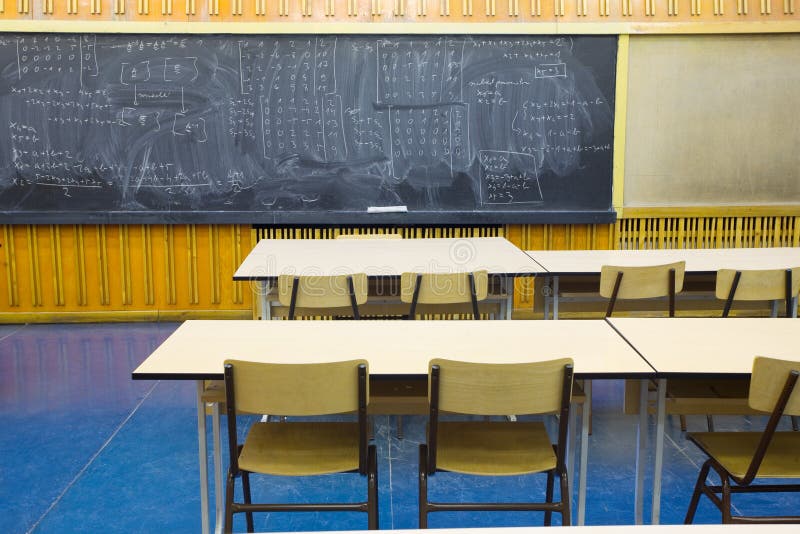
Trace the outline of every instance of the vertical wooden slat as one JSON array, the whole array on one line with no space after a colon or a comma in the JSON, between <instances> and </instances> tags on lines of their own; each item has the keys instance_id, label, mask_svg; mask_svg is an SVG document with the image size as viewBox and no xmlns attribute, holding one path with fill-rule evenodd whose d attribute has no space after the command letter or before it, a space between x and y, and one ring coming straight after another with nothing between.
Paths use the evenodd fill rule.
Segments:
<instances>
[{"instance_id":1,"label":"vertical wooden slat","mask_svg":"<svg viewBox=\"0 0 800 534\"><path fill-rule=\"evenodd\" d=\"M54 302L56 306L64 306L64 283L61 244L61 234L59 225L49 225L50 232L51 264L53 286Z\"/></svg>"},{"instance_id":2,"label":"vertical wooden slat","mask_svg":"<svg viewBox=\"0 0 800 534\"><path fill-rule=\"evenodd\" d=\"M209 244L210 268L211 304L221 304L220 287L220 263L221 259L220 254L219 229L219 225L209 225Z\"/></svg>"},{"instance_id":3,"label":"vertical wooden slat","mask_svg":"<svg viewBox=\"0 0 800 534\"><path fill-rule=\"evenodd\" d=\"M142 250L143 272L142 280L144 292L144 299L145 305L151 306L155 304L154 278L153 267L153 252L152 233L150 225L142 225L141 229L142 233Z\"/></svg>"},{"instance_id":4,"label":"vertical wooden slat","mask_svg":"<svg viewBox=\"0 0 800 534\"><path fill-rule=\"evenodd\" d=\"M197 259L197 232L196 225L192 224L186 226L187 239L188 269L188 278L189 300L190 305L199 303L199 280Z\"/></svg>"},{"instance_id":5,"label":"vertical wooden slat","mask_svg":"<svg viewBox=\"0 0 800 534\"><path fill-rule=\"evenodd\" d=\"M175 246L174 225L164 225L165 271L165 290L167 298L167 304L174 305L177 303L177 295L175 269Z\"/></svg>"},{"instance_id":6,"label":"vertical wooden slat","mask_svg":"<svg viewBox=\"0 0 800 534\"><path fill-rule=\"evenodd\" d=\"M32 225L27 225L27 232L28 250L31 293L31 300L33 307L42 306L41 285L41 275L39 265L39 250L37 230L36 226Z\"/></svg>"},{"instance_id":7,"label":"vertical wooden slat","mask_svg":"<svg viewBox=\"0 0 800 534\"><path fill-rule=\"evenodd\" d=\"M86 291L86 246L84 243L83 230L83 226L79 224L72 224L72 237L75 244L75 283L77 284L76 291L76 298L78 306L86 306L88 302Z\"/></svg>"},{"instance_id":8,"label":"vertical wooden slat","mask_svg":"<svg viewBox=\"0 0 800 534\"><path fill-rule=\"evenodd\" d=\"M233 265L231 265L231 272L234 272L243 261L242 250L242 245L241 241L242 237L241 225L232 225L232 242L234 251L233 256ZM242 282L233 281L233 303L238 304L243 303L243 299Z\"/></svg>"},{"instance_id":9,"label":"vertical wooden slat","mask_svg":"<svg viewBox=\"0 0 800 534\"><path fill-rule=\"evenodd\" d=\"M120 274L121 276L121 300L123 305L132 305L132 279L130 255L131 249L131 245L128 225L119 225Z\"/></svg>"},{"instance_id":10,"label":"vertical wooden slat","mask_svg":"<svg viewBox=\"0 0 800 534\"><path fill-rule=\"evenodd\" d=\"M96 225L97 245L98 274L99 278L100 298L100 304L105 306L110 304L109 275L106 227L103 225Z\"/></svg>"},{"instance_id":11,"label":"vertical wooden slat","mask_svg":"<svg viewBox=\"0 0 800 534\"><path fill-rule=\"evenodd\" d=\"M3 225L4 237L3 245L5 249L6 267L6 276L8 296L8 302L9 306L15 307L20 305L17 269L17 259L14 235L13 226L9 225Z\"/></svg>"}]
</instances>

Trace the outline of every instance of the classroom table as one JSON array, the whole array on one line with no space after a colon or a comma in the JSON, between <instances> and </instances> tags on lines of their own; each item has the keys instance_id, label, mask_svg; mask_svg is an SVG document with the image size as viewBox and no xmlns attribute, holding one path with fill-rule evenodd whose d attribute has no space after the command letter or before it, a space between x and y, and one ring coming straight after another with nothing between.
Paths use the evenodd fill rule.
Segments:
<instances>
[{"instance_id":1,"label":"classroom table","mask_svg":"<svg viewBox=\"0 0 800 534\"><path fill-rule=\"evenodd\" d=\"M204 533L208 531L208 480L205 406L202 400L205 379L222 379L224 361L227 357L269 362L316 362L363 358L370 362L370 376L426 376L430 358L440 357L471 361L517 362L572 357L577 378L647 378L653 376L653 369L604 321L270 321L211 321L194 320L185 322L133 372L133 379L196 380L201 490L201 509ZM584 520L588 430L588 407L584 407L584 420L581 435L581 469L578 479L578 524ZM214 446L215 482L217 488L222 487L219 429L215 427ZM221 528L222 498L217 491L217 528ZM638 451L636 464L643 463L642 451ZM645 426L638 429L640 435L647 435Z\"/></svg>"},{"instance_id":2,"label":"classroom table","mask_svg":"<svg viewBox=\"0 0 800 534\"><path fill-rule=\"evenodd\" d=\"M504 238L498 237L475 238L381 239L340 239L278 240L264 239L258 242L234 274L233 280L257 282L262 319L271 319L271 306L269 292L281 274L322 276L348 274L363 272L370 278L397 278L404 272L448 273L487 270L490 277L501 278L505 297L501 303L501 316L510 318L513 307L513 279L518 276L532 276L546 271L521 250Z\"/></svg>"},{"instance_id":3,"label":"classroom table","mask_svg":"<svg viewBox=\"0 0 800 534\"><path fill-rule=\"evenodd\" d=\"M552 278L553 319L558 319L558 294L559 276L574 275L600 275L602 265L627 266L641 266L666 264L681 261L686 261L685 272L691 274L712 274L722 268L744 270L779 269L792 268L800 266L800 247L775 247L768 248L673 249L617 250L562 250L558 251L528 250L527 254L546 271L546 276ZM545 318L549 316L548 302L545 302Z\"/></svg>"},{"instance_id":4,"label":"classroom table","mask_svg":"<svg viewBox=\"0 0 800 534\"><path fill-rule=\"evenodd\" d=\"M659 519L666 397L666 382L670 377L693 378L725 378L746 377L750 375L754 358L758 356L767 356L791 360L800 360L800 321L789 318L610 318L606 319L657 372L656 446L654 468L652 523L657 524ZM640 397L640 423L647 420L647 404L645 392ZM642 390L648 389L643 385Z\"/></svg>"}]
</instances>

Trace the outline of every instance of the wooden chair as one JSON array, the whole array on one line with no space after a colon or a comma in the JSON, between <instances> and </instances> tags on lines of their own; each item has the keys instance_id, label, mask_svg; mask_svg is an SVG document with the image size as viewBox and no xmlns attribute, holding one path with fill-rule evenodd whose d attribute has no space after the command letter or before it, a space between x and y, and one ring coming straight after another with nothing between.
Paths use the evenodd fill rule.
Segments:
<instances>
[{"instance_id":1,"label":"wooden chair","mask_svg":"<svg viewBox=\"0 0 800 534\"><path fill-rule=\"evenodd\" d=\"M368 365L365 360L315 364L274 364L227 360L224 368L230 462L226 484L225 533L232 530L233 514L245 512L248 532L253 532L253 512L288 511L367 511L369 529L378 529L377 461L375 445L368 445L367 431ZM363 502L341 503L252 503L250 473L259 473L280 476L307 476L351 472L365 477L367 482L367 500ZM293 416L316 416L357 412L357 422L304 421L292 422L256 422L250 428L242 446L238 443L237 413L281 413ZM234 484L241 476L244 502L234 502Z\"/></svg>"},{"instance_id":2,"label":"wooden chair","mask_svg":"<svg viewBox=\"0 0 800 534\"><path fill-rule=\"evenodd\" d=\"M668 298L668 317L675 317L675 300L676 294L682 292L685 270L685 261L668 264L651 266L601 266L600 295L609 299L605 316L611 318L618 300L634 300L652 298ZM683 391L688 389L694 392L698 387L703 390L703 386L691 381L671 381L673 386ZM639 381L626 380L626 398L638 398Z\"/></svg>"},{"instance_id":3,"label":"wooden chair","mask_svg":"<svg viewBox=\"0 0 800 534\"><path fill-rule=\"evenodd\" d=\"M794 298L800 291L800 268L793 269L745 270L720 269L716 274L715 297L726 302L721 317L728 317L736 301L773 301L773 317L777 316L778 301L783 300L786 318L796 315L793 309ZM725 413L734 413L749 414L746 403L750 383L749 379L719 381L712 388L725 405ZM793 430L798 430L799 423L797 417L792 417ZM713 431L713 424L708 430ZM736 410L738 405L742 410Z\"/></svg>"},{"instance_id":4,"label":"wooden chair","mask_svg":"<svg viewBox=\"0 0 800 534\"><path fill-rule=\"evenodd\" d=\"M735 301L742 301L785 300L785 317L791 317L796 314L792 307L795 298L800 292L800 267L791 269L755 270L740 270L722 269L717 272L715 294L717 299L726 300L722 316L727 318ZM778 312L775 307L774 312Z\"/></svg>"},{"instance_id":5,"label":"wooden chair","mask_svg":"<svg viewBox=\"0 0 800 534\"><path fill-rule=\"evenodd\" d=\"M601 267L600 286L600 296L609 299L605 317L611 317L618 299L639 299L667 297L669 304L669 316L674 318L675 310L675 295L682 291L685 271L685 261L655 266L612 266L606 265Z\"/></svg>"},{"instance_id":6,"label":"wooden chair","mask_svg":"<svg viewBox=\"0 0 800 534\"><path fill-rule=\"evenodd\" d=\"M488 293L488 271L483 271L456 273L402 273L400 288L402 302L410 305L409 313L407 318L413 320L419 312L417 307L421 305L427 310L432 310L438 313L464 313L464 304L470 305L469 312L475 320L480 318L478 302L486 300Z\"/></svg>"},{"instance_id":7,"label":"wooden chair","mask_svg":"<svg viewBox=\"0 0 800 534\"><path fill-rule=\"evenodd\" d=\"M740 523L773 522L777 523L800 522L800 516L761 516L755 517L733 516L731 512L731 494L736 493L747 493L800 492L800 484L752 484L757 478L800 478L800 435L796 432L777 432L776 428L782 415L800 415L800 388L796 388L800 367L800 361L786 361L763 357L755 357L748 402L752 409L770 414L765 430L761 432L708 432L687 434L688 439L697 445L708 458L701 468L684 522L691 524L701 495L706 495L721 512L723 523ZM709 485L705 479L712 468L721 480L721 485Z\"/></svg>"},{"instance_id":8,"label":"wooden chair","mask_svg":"<svg viewBox=\"0 0 800 534\"><path fill-rule=\"evenodd\" d=\"M303 310L302 315L311 316L348 316L356 319L360 318L358 307L367 301L367 277L364 272L350 275L320 276L306 276L280 275L278 279L278 296L280 304L289 308L287 319L294 320L298 307Z\"/></svg>"},{"instance_id":9,"label":"wooden chair","mask_svg":"<svg viewBox=\"0 0 800 534\"><path fill-rule=\"evenodd\" d=\"M552 512L561 513L563 525L570 525L570 496L565 460L573 369L571 358L534 363L508 364L469 363L435 358L429 365L429 400L430 408L427 444L420 444L419 461L419 527L427 528L427 513L441 511L545 511L545 525L550 525ZM507 502L499 503L429 502L428 497L428 479L441 470L474 475L504 476L547 472L547 487L544 502ZM441 421L440 412L485 416L508 414L559 414L558 442L553 446L542 422L476 421ZM553 489L555 476L560 480L560 499L554 502Z\"/></svg>"}]
</instances>

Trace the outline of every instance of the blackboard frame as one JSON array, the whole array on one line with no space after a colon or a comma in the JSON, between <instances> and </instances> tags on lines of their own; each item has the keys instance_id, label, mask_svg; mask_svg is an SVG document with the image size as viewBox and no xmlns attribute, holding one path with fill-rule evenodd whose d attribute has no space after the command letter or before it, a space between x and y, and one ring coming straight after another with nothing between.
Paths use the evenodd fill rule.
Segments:
<instances>
[{"instance_id":1,"label":"blackboard frame","mask_svg":"<svg viewBox=\"0 0 800 534\"><path fill-rule=\"evenodd\" d=\"M242 224L265 225L388 225L529 224L567 223L586 224L611 223L616 220L617 213L609 201L609 208L600 210L570 210L552 209L524 211L499 209L459 210L411 210L405 213L371 213L341 210L321 211L242 211L230 210L220 211L206 210L198 211L118 210L92 211L69 210L65 211L47 210L0 210L0 224ZM181 37L203 36L208 37L215 34L186 32ZM143 35L136 33L114 32L114 36L135 37ZM548 35L522 35L501 33L508 37L548 37ZM402 33L386 32L387 38L404 37ZM286 36L281 34L249 34L257 37ZM481 37L470 34L455 34L451 37ZM299 37L309 37L314 34L295 34ZM613 170L610 185L613 189ZM486 33L491 38L498 34ZM382 36L369 34L375 39ZM38 31L43 34L56 32ZM225 36L240 36L226 33Z\"/></svg>"}]
</instances>

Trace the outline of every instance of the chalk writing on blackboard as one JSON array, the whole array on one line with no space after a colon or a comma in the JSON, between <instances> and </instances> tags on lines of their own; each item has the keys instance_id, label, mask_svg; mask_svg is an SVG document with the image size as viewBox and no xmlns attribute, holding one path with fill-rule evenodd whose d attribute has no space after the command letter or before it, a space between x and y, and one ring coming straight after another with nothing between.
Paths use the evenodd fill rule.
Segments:
<instances>
[{"instance_id":1,"label":"chalk writing on blackboard","mask_svg":"<svg viewBox=\"0 0 800 534\"><path fill-rule=\"evenodd\" d=\"M443 220L449 212L459 221L464 213L610 212L615 45L613 37L483 36L288 36L7 34L0 39L0 216L25 217L28 213L53 222L65 214L111 214L121 220L138 213L203 220L279 219L282 213L311 214L347 221L375 206L407 206L409 220L418 212Z\"/></svg>"}]
</instances>

